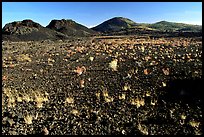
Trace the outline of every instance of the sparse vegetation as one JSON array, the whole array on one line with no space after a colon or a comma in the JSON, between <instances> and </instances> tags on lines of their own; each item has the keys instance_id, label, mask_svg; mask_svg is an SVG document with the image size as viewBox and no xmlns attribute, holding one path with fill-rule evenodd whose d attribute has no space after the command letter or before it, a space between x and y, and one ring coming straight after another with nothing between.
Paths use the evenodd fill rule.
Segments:
<instances>
[{"instance_id":1,"label":"sparse vegetation","mask_svg":"<svg viewBox=\"0 0 204 137\"><path fill-rule=\"evenodd\" d=\"M202 37L161 37L139 36L135 35L133 36L100 36L84 38L80 37L62 41L37 41L19 42L3 41L2 46L2 127L2 135L10 135L14 134L19 135L41 134L48 135L66 135L70 134L97 135L119 134L132 135L158 135L171 134L194 135L202 135L202 104L200 83L202 74ZM175 80L192 80L198 79L198 82L181 83L175 84ZM174 85L172 90L170 85Z\"/></svg>"},{"instance_id":2,"label":"sparse vegetation","mask_svg":"<svg viewBox=\"0 0 204 137\"><path fill-rule=\"evenodd\" d=\"M27 53L26 55L24 54L22 54L18 56L17 59L18 61L25 62L23 61L31 62L32 60Z\"/></svg>"},{"instance_id":3,"label":"sparse vegetation","mask_svg":"<svg viewBox=\"0 0 204 137\"><path fill-rule=\"evenodd\" d=\"M33 119L32 115L26 115L24 118L24 120L26 124L32 124L32 121Z\"/></svg>"},{"instance_id":4,"label":"sparse vegetation","mask_svg":"<svg viewBox=\"0 0 204 137\"><path fill-rule=\"evenodd\" d=\"M117 64L118 60L116 59L115 59L109 63L109 67L114 71L117 71Z\"/></svg>"}]
</instances>

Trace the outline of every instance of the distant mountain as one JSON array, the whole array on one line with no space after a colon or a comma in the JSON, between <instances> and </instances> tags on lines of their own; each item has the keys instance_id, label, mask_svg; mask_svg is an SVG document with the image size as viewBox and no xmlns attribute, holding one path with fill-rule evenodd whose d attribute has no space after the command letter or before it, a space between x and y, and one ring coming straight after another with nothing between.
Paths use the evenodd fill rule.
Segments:
<instances>
[{"instance_id":1,"label":"distant mountain","mask_svg":"<svg viewBox=\"0 0 204 137\"><path fill-rule=\"evenodd\" d=\"M121 17L115 17L113 18L108 20L92 28L93 30L105 33L113 33L117 32L121 33L121 31L126 31L126 33L131 31L132 34L134 30L135 32L142 31L171 31L169 32L176 31L180 31L201 32L202 30L202 26L198 25L194 25L188 24L171 22L163 21L157 22L152 24L142 23L137 23L129 19Z\"/></svg>"},{"instance_id":2,"label":"distant mountain","mask_svg":"<svg viewBox=\"0 0 204 137\"><path fill-rule=\"evenodd\" d=\"M67 20L64 19L60 20L52 20L46 28L48 28L62 33L69 36L90 36L95 34L98 32L95 32L95 31L84 26L80 24L79 24L72 20Z\"/></svg>"},{"instance_id":3,"label":"distant mountain","mask_svg":"<svg viewBox=\"0 0 204 137\"><path fill-rule=\"evenodd\" d=\"M170 22L164 21L159 21L161 22L157 22L153 24L145 25L148 27L159 30L166 31L200 31L202 30L202 26L198 25L194 25L181 23Z\"/></svg>"},{"instance_id":4,"label":"distant mountain","mask_svg":"<svg viewBox=\"0 0 204 137\"><path fill-rule=\"evenodd\" d=\"M133 27L137 25L138 24L133 21L129 19L121 17L115 17L113 18L108 20L102 23L97 26L92 28L93 30L101 32L107 32L118 31L122 29L132 28Z\"/></svg>"},{"instance_id":5,"label":"distant mountain","mask_svg":"<svg viewBox=\"0 0 204 137\"><path fill-rule=\"evenodd\" d=\"M72 20L64 20L66 19L58 20L53 20L45 27L41 26L40 24L30 20L17 21L9 23L4 26L2 30L2 39L5 40L25 41L30 40L42 40L49 39L51 40L66 39L73 36L78 37L90 36L99 35L134 35L136 34L161 35L165 36L167 33L168 37L170 33L171 36L202 36L202 25L195 25L180 23L162 21L151 24L143 23L137 23L127 18L121 17L115 17L108 20L90 29Z\"/></svg>"},{"instance_id":6,"label":"distant mountain","mask_svg":"<svg viewBox=\"0 0 204 137\"><path fill-rule=\"evenodd\" d=\"M3 28L2 31L2 38L5 40L17 40L15 41L22 40L37 40L54 39L58 39L67 38L67 36L63 34L52 30L44 27L40 25L41 24L35 22L31 20L25 20L21 21L18 21L6 24Z\"/></svg>"}]
</instances>

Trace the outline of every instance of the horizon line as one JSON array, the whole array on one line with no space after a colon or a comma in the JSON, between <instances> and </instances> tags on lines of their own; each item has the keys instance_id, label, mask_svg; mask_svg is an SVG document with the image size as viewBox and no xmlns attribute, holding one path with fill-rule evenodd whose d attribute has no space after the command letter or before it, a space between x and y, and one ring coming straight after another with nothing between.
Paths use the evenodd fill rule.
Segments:
<instances>
[{"instance_id":1,"label":"horizon line","mask_svg":"<svg viewBox=\"0 0 204 137\"><path fill-rule=\"evenodd\" d=\"M58 19L54 18L55 19L50 20L50 22L49 21L47 25L43 26L45 25L43 25L39 22L32 20L34 19L27 18L19 21L18 19L18 21L14 21L10 22L4 24L4 26L3 25L2 23L2 28L5 27L5 25L6 25L13 22L20 22L24 20L31 20L36 23L40 24L41 26L46 27L48 25L50 25L48 24L53 20L64 20L62 19L67 20L71 20L86 27L90 29L99 25L103 23L104 23L104 22L117 17L118 16L114 17L108 19L104 21L103 21L97 25L92 25L88 26L83 24L84 23L80 23L74 20L69 18L65 19L65 18ZM130 19L130 20L134 21L135 23L142 24L142 23L145 24L153 24L163 21L174 23L180 23L184 24L193 25L202 26L202 24L192 23L193 22L180 21L176 21L162 20L151 23L143 22L136 22L134 20ZM123 17L121 18L125 18L127 17ZM126 18L128 19L130 18Z\"/></svg>"}]
</instances>

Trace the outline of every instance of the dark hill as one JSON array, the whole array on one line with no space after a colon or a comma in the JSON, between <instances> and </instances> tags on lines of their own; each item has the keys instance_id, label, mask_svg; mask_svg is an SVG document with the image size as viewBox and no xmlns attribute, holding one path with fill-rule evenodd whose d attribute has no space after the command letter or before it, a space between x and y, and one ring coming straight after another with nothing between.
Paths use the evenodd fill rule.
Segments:
<instances>
[{"instance_id":1,"label":"dark hill","mask_svg":"<svg viewBox=\"0 0 204 137\"><path fill-rule=\"evenodd\" d=\"M3 28L3 34L10 34L8 35L13 34L28 34L32 32L33 31L37 31L42 28L44 27L42 26L41 25L37 23L32 21L33 20L24 20L22 21L18 21L6 24Z\"/></svg>"},{"instance_id":2,"label":"dark hill","mask_svg":"<svg viewBox=\"0 0 204 137\"><path fill-rule=\"evenodd\" d=\"M91 36L103 34L106 35L133 35L138 34L156 35L177 36L202 36L202 25L195 25L180 23L162 21L151 24L141 23L137 23L129 19L121 17L116 17L106 21L91 29L79 24L72 20L64 20L66 19L58 20L53 20L45 27L41 26L40 24L28 19L26 20L13 22L5 25L2 30L2 39L5 40L19 41L41 40L49 39L51 40L66 39L73 36L78 37Z\"/></svg>"},{"instance_id":3,"label":"dark hill","mask_svg":"<svg viewBox=\"0 0 204 137\"><path fill-rule=\"evenodd\" d=\"M48 28L62 33L69 36L88 36L96 34L96 32L80 24L79 24L72 20L67 20L63 19L61 20L52 20L46 28Z\"/></svg>"},{"instance_id":4,"label":"dark hill","mask_svg":"<svg viewBox=\"0 0 204 137\"><path fill-rule=\"evenodd\" d=\"M22 20L24 21L19 21L6 24L3 28L2 31L2 39L4 40L19 41L23 40L24 41L37 40L54 39L52 40L58 39L62 39L67 37L67 36L63 34L50 29L46 28L35 22L31 20Z\"/></svg>"},{"instance_id":5,"label":"dark hill","mask_svg":"<svg viewBox=\"0 0 204 137\"><path fill-rule=\"evenodd\" d=\"M113 18L108 20L102 23L97 26L92 28L93 30L101 32L107 32L118 31L124 29L130 28L137 25L135 22L129 19L121 17L115 17Z\"/></svg>"}]
</instances>

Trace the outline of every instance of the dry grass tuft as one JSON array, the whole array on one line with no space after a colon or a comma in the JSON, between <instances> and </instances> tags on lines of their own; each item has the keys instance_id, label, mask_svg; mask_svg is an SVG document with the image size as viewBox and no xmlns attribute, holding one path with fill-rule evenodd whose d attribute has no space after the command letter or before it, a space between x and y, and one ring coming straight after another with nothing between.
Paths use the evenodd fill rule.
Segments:
<instances>
[{"instance_id":1,"label":"dry grass tuft","mask_svg":"<svg viewBox=\"0 0 204 137\"><path fill-rule=\"evenodd\" d=\"M90 61L93 61L94 59L95 58L91 56L90 58L89 56Z\"/></svg>"},{"instance_id":2,"label":"dry grass tuft","mask_svg":"<svg viewBox=\"0 0 204 137\"><path fill-rule=\"evenodd\" d=\"M76 116L78 116L80 114L78 110L74 109L70 112Z\"/></svg>"},{"instance_id":3,"label":"dry grass tuft","mask_svg":"<svg viewBox=\"0 0 204 137\"><path fill-rule=\"evenodd\" d=\"M96 96L99 101L100 99L100 92L95 93Z\"/></svg>"},{"instance_id":4,"label":"dry grass tuft","mask_svg":"<svg viewBox=\"0 0 204 137\"><path fill-rule=\"evenodd\" d=\"M103 95L104 97L108 97L109 96L108 93L107 89L104 89L103 91Z\"/></svg>"},{"instance_id":5,"label":"dry grass tuft","mask_svg":"<svg viewBox=\"0 0 204 137\"><path fill-rule=\"evenodd\" d=\"M33 101L32 95L31 97L28 93L24 93L23 96L23 98L22 99L27 102Z\"/></svg>"},{"instance_id":6,"label":"dry grass tuft","mask_svg":"<svg viewBox=\"0 0 204 137\"><path fill-rule=\"evenodd\" d=\"M138 129L142 134L147 135L148 135L148 130L146 126L145 125L141 125L139 122Z\"/></svg>"},{"instance_id":7,"label":"dry grass tuft","mask_svg":"<svg viewBox=\"0 0 204 137\"><path fill-rule=\"evenodd\" d=\"M123 88L124 91L131 90L130 85L125 85Z\"/></svg>"},{"instance_id":8,"label":"dry grass tuft","mask_svg":"<svg viewBox=\"0 0 204 137\"><path fill-rule=\"evenodd\" d=\"M10 107L15 107L16 103L16 90L12 90L11 88L5 88L4 87L3 92L8 98L8 102L7 106Z\"/></svg>"},{"instance_id":9,"label":"dry grass tuft","mask_svg":"<svg viewBox=\"0 0 204 137\"><path fill-rule=\"evenodd\" d=\"M121 99L125 100L126 96L124 93L120 96L119 94L119 99L120 99L123 100Z\"/></svg>"},{"instance_id":10,"label":"dry grass tuft","mask_svg":"<svg viewBox=\"0 0 204 137\"><path fill-rule=\"evenodd\" d=\"M12 120L14 119L8 119L8 121L11 127L15 122Z\"/></svg>"},{"instance_id":11,"label":"dry grass tuft","mask_svg":"<svg viewBox=\"0 0 204 137\"><path fill-rule=\"evenodd\" d=\"M115 59L109 63L109 67L114 71L117 71L117 65L118 61L119 60Z\"/></svg>"},{"instance_id":12,"label":"dry grass tuft","mask_svg":"<svg viewBox=\"0 0 204 137\"><path fill-rule=\"evenodd\" d=\"M110 103L108 102L113 102L114 98L109 96L107 97L105 97L105 102Z\"/></svg>"},{"instance_id":13,"label":"dry grass tuft","mask_svg":"<svg viewBox=\"0 0 204 137\"><path fill-rule=\"evenodd\" d=\"M107 89L104 89L103 91L103 95L106 103L107 102L108 103L113 101L114 99L114 98L109 96L108 93Z\"/></svg>"},{"instance_id":14,"label":"dry grass tuft","mask_svg":"<svg viewBox=\"0 0 204 137\"><path fill-rule=\"evenodd\" d=\"M166 83L164 82L162 82L163 87L166 87Z\"/></svg>"},{"instance_id":15,"label":"dry grass tuft","mask_svg":"<svg viewBox=\"0 0 204 137\"><path fill-rule=\"evenodd\" d=\"M47 102L48 100L48 94L46 91L44 94L38 90L32 91L34 90L28 90L28 92L26 93L23 91L18 91L15 89L12 90L11 88L4 88L4 93L8 98L8 107L15 107L16 103L26 101L27 103L30 102L35 101L38 108L41 108L43 106L43 102Z\"/></svg>"},{"instance_id":16,"label":"dry grass tuft","mask_svg":"<svg viewBox=\"0 0 204 137\"><path fill-rule=\"evenodd\" d=\"M67 97L65 101L65 105L66 103L70 104L73 104L74 102L74 98L70 97Z\"/></svg>"},{"instance_id":17,"label":"dry grass tuft","mask_svg":"<svg viewBox=\"0 0 204 137\"><path fill-rule=\"evenodd\" d=\"M192 127L197 128L199 127L200 124L201 123L194 120L191 120L189 123Z\"/></svg>"},{"instance_id":18,"label":"dry grass tuft","mask_svg":"<svg viewBox=\"0 0 204 137\"><path fill-rule=\"evenodd\" d=\"M44 135L48 135L49 133L48 129L45 127L43 130Z\"/></svg>"},{"instance_id":19,"label":"dry grass tuft","mask_svg":"<svg viewBox=\"0 0 204 137\"><path fill-rule=\"evenodd\" d=\"M20 54L22 55L18 55L17 60L21 62L27 62L25 61L30 62L33 60L28 56L30 55L27 54Z\"/></svg>"},{"instance_id":20,"label":"dry grass tuft","mask_svg":"<svg viewBox=\"0 0 204 137\"><path fill-rule=\"evenodd\" d=\"M41 92L37 91L34 93L34 94L36 105L38 108L42 108L43 104L43 102L44 102L48 101L48 97L43 95Z\"/></svg>"},{"instance_id":21,"label":"dry grass tuft","mask_svg":"<svg viewBox=\"0 0 204 137\"><path fill-rule=\"evenodd\" d=\"M165 75L169 75L170 74L169 70L170 72L169 68L165 68L167 69L163 68L162 70Z\"/></svg>"},{"instance_id":22,"label":"dry grass tuft","mask_svg":"<svg viewBox=\"0 0 204 137\"><path fill-rule=\"evenodd\" d=\"M131 102L132 105L136 105L137 108L141 107L139 106L144 106L145 104L145 100L143 98L139 98L137 97L136 99L132 99Z\"/></svg>"},{"instance_id":23,"label":"dry grass tuft","mask_svg":"<svg viewBox=\"0 0 204 137\"><path fill-rule=\"evenodd\" d=\"M26 115L24 118L25 123L28 124L32 124L33 116L31 115Z\"/></svg>"}]
</instances>

